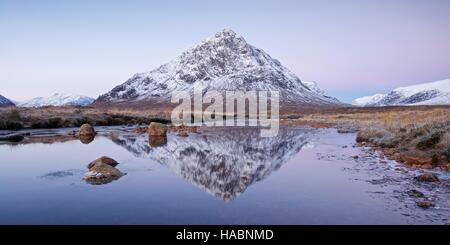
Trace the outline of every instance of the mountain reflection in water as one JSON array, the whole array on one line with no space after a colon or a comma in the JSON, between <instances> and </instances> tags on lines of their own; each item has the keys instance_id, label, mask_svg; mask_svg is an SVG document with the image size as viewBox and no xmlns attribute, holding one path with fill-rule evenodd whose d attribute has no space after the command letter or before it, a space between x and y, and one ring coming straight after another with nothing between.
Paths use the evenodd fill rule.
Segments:
<instances>
[{"instance_id":1,"label":"mountain reflection in water","mask_svg":"<svg viewBox=\"0 0 450 245\"><path fill-rule=\"evenodd\" d=\"M227 202L233 200L247 189L252 184L268 177L271 173L279 168L304 147L312 141L316 131L312 129L298 128L281 128L277 137L265 138L259 137L259 129L253 128L217 128L212 131L206 131L199 134L192 134L188 137L181 137L173 135L169 135L166 142L155 146L146 134L112 134L109 138L118 145L123 147L137 157L150 159L168 167L194 185L215 196L221 198Z\"/></svg>"}]
</instances>

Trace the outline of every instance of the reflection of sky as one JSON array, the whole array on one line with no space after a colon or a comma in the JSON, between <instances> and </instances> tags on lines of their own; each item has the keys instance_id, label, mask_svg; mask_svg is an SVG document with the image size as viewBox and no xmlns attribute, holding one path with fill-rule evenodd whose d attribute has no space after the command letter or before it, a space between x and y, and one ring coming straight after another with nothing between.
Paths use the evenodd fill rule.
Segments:
<instances>
[{"instance_id":1,"label":"reflection of sky","mask_svg":"<svg viewBox=\"0 0 450 245\"><path fill-rule=\"evenodd\" d=\"M350 145L354 140L354 134L338 134L333 131L318 131L305 129L283 138L269 138L259 139L250 134L228 130L232 135L217 131L209 135L204 134L192 135L187 138L169 135L167 145L151 149L150 153L142 158L135 156L133 149L146 152L141 140L130 140L123 145L117 144L104 137L97 136L91 144L82 144L77 139L63 143L45 144L38 143L15 146L0 144L0 224L388 224L405 223L405 217L399 212L395 213L386 208L385 203L376 200L367 193L377 187L365 181L355 181L351 171L341 171L354 165L346 160L318 160L318 153L336 152L337 156L357 154L358 149L350 147L343 149L342 145ZM118 169L127 175L109 184L96 186L88 184L82 179L88 163L103 155L109 156L119 162ZM316 148L298 152L298 148L318 132L322 133ZM226 192L241 191L237 197L226 203L220 196L210 195L212 191ZM209 149L209 153L205 151L206 157L183 155L189 152L197 153L199 149ZM404 204L395 200L388 205L394 209ZM389 186L382 186L384 191L394 192ZM220 159L229 159L225 165ZM414 209L415 220L419 212ZM363 175L357 175L363 179L368 179ZM383 175L388 174L383 167ZM236 150L243 154L235 154ZM198 146L203 146L193 151Z\"/></svg>"},{"instance_id":2,"label":"reflection of sky","mask_svg":"<svg viewBox=\"0 0 450 245\"><path fill-rule=\"evenodd\" d=\"M225 27L230 27L242 35L252 44L263 49L279 60L303 79L316 81L331 94L347 101L357 96L385 91L399 86L442 79L450 77L450 27L450 1L445 0L351 1L213 1L94 1L9 1L1 0L0 5L0 28L2 35L0 42L0 94L19 100L37 96L47 96L55 92L73 92L95 97L127 79L134 73L148 71L175 57L184 50Z\"/></svg>"}]
</instances>

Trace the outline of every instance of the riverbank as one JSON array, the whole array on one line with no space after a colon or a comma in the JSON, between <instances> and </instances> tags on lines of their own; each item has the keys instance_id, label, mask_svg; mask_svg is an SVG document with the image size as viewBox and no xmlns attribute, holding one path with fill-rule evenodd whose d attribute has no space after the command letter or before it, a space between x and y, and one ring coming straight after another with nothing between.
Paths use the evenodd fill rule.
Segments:
<instances>
[{"instance_id":1,"label":"riverbank","mask_svg":"<svg viewBox=\"0 0 450 245\"><path fill-rule=\"evenodd\" d=\"M28 135L19 143L0 142L0 154L3 163L0 167L1 178L5 186L12 186L1 193L5 200L0 206L4 213L2 223L79 224L164 224L169 223L220 224L224 223L241 224L267 223L280 224L447 224L449 211L448 194L449 174L440 171L412 169L381 157L368 147L353 147L356 133L340 134L334 129L314 129L310 127L281 127L277 137L259 138L259 129L247 127L231 128L199 128L197 133L189 133L188 138L169 128L166 141L155 145L150 137L133 126L97 127L94 140L87 142L71 134L76 128L28 130L18 131ZM90 163L103 156L113 159L119 164L115 166L124 176L109 182L89 182L84 179L90 170ZM435 174L441 181L431 182L415 180L425 174ZM187 205L176 205L177 200ZM129 212L130 207L136 208L135 212Z\"/></svg>"},{"instance_id":2,"label":"riverbank","mask_svg":"<svg viewBox=\"0 0 450 245\"><path fill-rule=\"evenodd\" d=\"M303 113L289 113L283 116L282 125L306 125L318 128L335 127L341 133L357 132L356 143L360 146L370 146L389 159L395 160L406 164L413 168L433 169L438 170L450 171L450 106L422 106L418 107L396 107L374 108L345 108Z\"/></svg>"},{"instance_id":3,"label":"riverbank","mask_svg":"<svg viewBox=\"0 0 450 245\"><path fill-rule=\"evenodd\" d=\"M339 133L357 132L356 143L360 146L369 146L374 148L381 154L390 159L405 163L414 168L432 169L450 171L450 106L413 106L407 107L359 108L326 108L297 110L281 108L281 125L306 125L318 128L337 128ZM121 106L111 107L70 107L14 108L0 108L0 130L56 128L67 128L78 127L85 123L95 126L132 125L148 125L151 121L170 122L170 109L162 107L157 110L150 107L125 107Z\"/></svg>"},{"instance_id":4,"label":"riverbank","mask_svg":"<svg viewBox=\"0 0 450 245\"><path fill-rule=\"evenodd\" d=\"M163 110L156 110L142 108L142 110L124 107L90 107L70 106L58 107L48 106L50 107L30 108L20 108L14 107L4 108L0 108L0 130L36 129L43 129L64 128L79 127L85 123L97 126L137 125L148 124L153 121L168 121L171 115Z\"/></svg>"}]
</instances>

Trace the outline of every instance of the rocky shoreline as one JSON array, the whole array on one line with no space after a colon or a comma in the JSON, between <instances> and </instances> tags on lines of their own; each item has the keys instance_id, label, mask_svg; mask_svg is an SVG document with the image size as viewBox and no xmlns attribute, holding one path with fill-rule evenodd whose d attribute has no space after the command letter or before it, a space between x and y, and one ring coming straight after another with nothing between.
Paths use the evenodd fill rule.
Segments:
<instances>
[{"instance_id":1,"label":"rocky shoreline","mask_svg":"<svg viewBox=\"0 0 450 245\"><path fill-rule=\"evenodd\" d=\"M389 160L393 160L406 166L413 169L433 170L438 171L445 171L450 173L450 163L445 155L441 155L439 160L437 162L431 157L418 156L395 148L389 147L374 143L360 140L357 135L355 146L360 147L369 147L373 149L373 151L377 152L380 158L385 158ZM356 133L359 135L360 130L344 130L337 128L338 133Z\"/></svg>"},{"instance_id":2,"label":"rocky shoreline","mask_svg":"<svg viewBox=\"0 0 450 245\"><path fill-rule=\"evenodd\" d=\"M424 108L393 108L365 109L351 108L338 111L318 112L286 117L280 120L282 125L293 126L307 126L315 128L336 128L338 133L356 133L356 142L357 146L365 146L373 148L377 151L379 155L406 165L414 169L418 169L442 171L450 172L450 108L446 107L437 108L431 107Z\"/></svg>"}]
</instances>

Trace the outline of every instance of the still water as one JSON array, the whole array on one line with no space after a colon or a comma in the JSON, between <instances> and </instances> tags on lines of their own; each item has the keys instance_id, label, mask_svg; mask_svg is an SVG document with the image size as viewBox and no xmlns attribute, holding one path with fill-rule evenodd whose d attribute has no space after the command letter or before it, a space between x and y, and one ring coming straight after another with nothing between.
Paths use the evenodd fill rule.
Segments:
<instances>
[{"instance_id":1,"label":"still water","mask_svg":"<svg viewBox=\"0 0 450 245\"><path fill-rule=\"evenodd\" d=\"M164 142L150 142L147 134L138 134L121 128L102 128L99 135L90 143L67 137L48 137L30 138L19 144L0 144L0 224L435 224L449 223L449 189L445 186L418 186L410 181L415 173L404 169L394 163L380 164L378 157L366 149L352 147L355 134L338 134L333 129L282 128L278 136L273 138L260 138L258 129L210 129L184 137L171 133ZM108 156L121 163L116 167L126 175L115 181L102 185L90 185L83 180L87 164L102 156ZM437 194L436 207L426 210L416 207L415 200L403 193L412 188L419 189L427 195Z\"/></svg>"}]
</instances>

